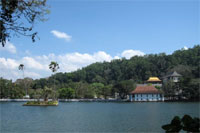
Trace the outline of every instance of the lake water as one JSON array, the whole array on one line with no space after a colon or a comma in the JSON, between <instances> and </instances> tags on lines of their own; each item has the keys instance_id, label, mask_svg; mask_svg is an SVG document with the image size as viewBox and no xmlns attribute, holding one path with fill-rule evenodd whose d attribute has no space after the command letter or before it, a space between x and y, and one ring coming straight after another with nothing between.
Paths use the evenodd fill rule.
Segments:
<instances>
[{"instance_id":1,"label":"lake water","mask_svg":"<svg viewBox=\"0 0 200 133\"><path fill-rule=\"evenodd\" d=\"M171 103L167 102L147 102L135 103L95 102L60 102L58 107L51 106L47 107L38 107L22 106L23 102L0 102L0 109L1 113L0 118L0 123L1 133L8 132L25 133L32 132L37 133L49 132L53 133L72 132L164 132L161 127L164 123L165 124L169 123L174 116L177 115L182 117L184 114L188 114L192 116L199 117L199 110L200 104L199 102L191 103L183 103L175 102Z\"/></svg>"}]
</instances>

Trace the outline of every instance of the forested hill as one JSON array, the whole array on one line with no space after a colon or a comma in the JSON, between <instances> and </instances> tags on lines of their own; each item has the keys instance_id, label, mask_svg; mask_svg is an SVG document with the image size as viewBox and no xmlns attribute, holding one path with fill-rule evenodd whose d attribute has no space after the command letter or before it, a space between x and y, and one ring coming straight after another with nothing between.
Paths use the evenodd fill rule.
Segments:
<instances>
[{"instance_id":1,"label":"forested hill","mask_svg":"<svg viewBox=\"0 0 200 133\"><path fill-rule=\"evenodd\" d=\"M151 54L143 56L135 56L128 60L124 58L122 59L112 60L111 62L95 63L90 65L86 67L71 73L58 73L52 77L56 79L57 84L61 83L78 82L82 81L83 82L92 83L97 82L105 84L115 84L120 81L127 80L132 80L137 83L141 83L147 80L151 76L156 76L161 78L168 73L175 70L179 73L188 78L199 78L200 56L200 45L196 45L192 48L187 49L189 50L183 50L185 49L175 51L172 55L166 55L165 53L155 54ZM52 80L51 76L48 80ZM40 79L43 80L45 79Z\"/></svg>"},{"instance_id":2,"label":"forested hill","mask_svg":"<svg viewBox=\"0 0 200 133\"><path fill-rule=\"evenodd\" d=\"M19 79L14 83L10 80L0 78L0 98L21 98L25 95L25 91L27 88L30 98L38 98L38 96L42 96L46 93L44 88L50 88L57 92L59 98L98 98L102 98L114 97L116 92L119 94L120 98L124 99L131 91L135 89L136 84L142 83L146 81L150 76L156 76L162 79L162 77L171 72L175 70L183 76L178 84L174 84L171 82L164 83L162 88L157 88L163 90L165 94L165 97L171 97L173 98L176 94L177 90L182 90L182 93L178 96L184 99L192 100L200 100L199 86L200 80L200 45L197 45L192 48L185 50L184 49L175 51L172 55L167 55L163 53L157 54L153 54L142 56L135 56L128 60L126 58L110 61L112 62L95 63L74 72L68 73L58 73L48 78L43 78L35 80L28 78L23 79Z\"/></svg>"}]
</instances>

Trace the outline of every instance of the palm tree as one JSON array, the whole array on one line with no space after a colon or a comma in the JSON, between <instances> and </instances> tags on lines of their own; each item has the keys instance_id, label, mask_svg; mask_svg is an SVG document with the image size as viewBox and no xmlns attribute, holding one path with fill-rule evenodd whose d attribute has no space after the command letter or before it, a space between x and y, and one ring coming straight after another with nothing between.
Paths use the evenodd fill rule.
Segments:
<instances>
[{"instance_id":1,"label":"palm tree","mask_svg":"<svg viewBox=\"0 0 200 133\"><path fill-rule=\"evenodd\" d=\"M59 66L57 62L51 61L51 63L49 65L49 69L51 69L54 74L59 68ZM54 80L54 92L55 90L55 78Z\"/></svg>"},{"instance_id":2,"label":"palm tree","mask_svg":"<svg viewBox=\"0 0 200 133\"><path fill-rule=\"evenodd\" d=\"M18 69L23 71L23 79L24 77L24 65L22 64L20 64L18 68Z\"/></svg>"},{"instance_id":3,"label":"palm tree","mask_svg":"<svg viewBox=\"0 0 200 133\"><path fill-rule=\"evenodd\" d=\"M57 71L59 68L59 66L57 62L52 61L49 66L49 69L51 69L53 73Z\"/></svg>"},{"instance_id":4,"label":"palm tree","mask_svg":"<svg viewBox=\"0 0 200 133\"><path fill-rule=\"evenodd\" d=\"M20 70L23 72L23 83L24 81L24 68L25 70L24 64L20 64L18 68ZM26 92L26 97L27 95L27 89L25 90ZM25 85L24 83L24 87L25 89Z\"/></svg>"}]
</instances>

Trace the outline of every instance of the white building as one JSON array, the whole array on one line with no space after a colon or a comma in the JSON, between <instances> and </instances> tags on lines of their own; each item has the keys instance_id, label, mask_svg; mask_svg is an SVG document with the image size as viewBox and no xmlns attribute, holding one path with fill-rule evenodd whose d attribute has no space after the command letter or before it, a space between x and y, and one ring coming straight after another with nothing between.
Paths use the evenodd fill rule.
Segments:
<instances>
[{"instance_id":1,"label":"white building","mask_svg":"<svg viewBox=\"0 0 200 133\"><path fill-rule=\"evenodd\" d=\"M177 82L179 82L180 78L181 77L183 76L179 74L175 71L170 74L164 77L163 76L163 81L166 82L170 80L176 83Z\"/></svg>"},{"instance_id":2,"label":"white building","mask_svg":"<svg viewBox=\"0 0 200 133\"><path fill-rule=\"evenodd\" d=\"M130 98L129 96L130 101L164 101L164 96L162 91L157 89L154 86L150 85L152 86L145 85L147 86L137 86L137 88L133 91L131 93Z\"/></svg>"}]
</instances>

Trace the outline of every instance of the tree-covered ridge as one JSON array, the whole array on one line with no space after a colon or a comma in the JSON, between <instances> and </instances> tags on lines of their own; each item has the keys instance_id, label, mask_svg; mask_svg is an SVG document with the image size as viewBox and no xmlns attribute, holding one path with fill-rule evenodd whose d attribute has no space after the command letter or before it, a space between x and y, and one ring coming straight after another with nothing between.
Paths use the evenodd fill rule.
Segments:
<instances>
[{"instance_id":1,"label":"tree-covered ridge","mask_svg":"<svg viewBox=\"0 0 200 133\"><path fill-rule=\"evenodd\" d=\"M111 62L95 63L74 72L68 73L58 73L51 76L47 78L43 78L34 80L27 86L29 90L29 94L33 97L34 91L43 90L45 86L53 88L55 81L55 87L57 91L60 99L61 98L103 98L114 97L115 93L117 92L121 98L126 98L126 95L135 88L136 84L144 83L149 77L154 76L158 77L161 79L166 75L171 72L176 71L182 75L182 79L178 85L178 88L181 88L183 92L181 94L183 98L190 99L199 99L199 91L200 75L199 71L200 63L200 45L195 45L194 47L187 50L182 49L176 51L170 55L166 55L165 53L155 54L151 54L143 56L135 56L130 59L125 59L125 58L113 60ZM166 96L173 96L177 88L177 83L176 85L169 82L164 84L162 88L160 88L164 90ZM3 87L3 91L1 93L1 98L6 96L11 97L6 88L1 83L1 91ZM16 82L12 84L18 87L23 86L22 84L27 82ZM1 82L11 82L1 78ZM21 87L21 91L24 93L23 87ZM5 91L8 94L4 94Z\"/></svg>"},{"instance_id":2,"label":"tree-covered ridge","mask_svg":"<svg viewBox=\"0 0 200 133\"><path fill-rule=\"evenodd\" d=\"M185 50L184 49L175 51L174 53L170 55L166 55L165 53L145 55L146 56L135 56L130 59L129 60L124 58L111 61L112 62L95 63L75 72L69 73L59 73L53 76L56 76L58 81L65 82L76 82L83 81L88 83L99 82L105 84L112 84L120 81L127 80L133 80L138 83L140 83L147 80L150 76L156 76L160 78L164 76L168 73L175 70L179 73L185 76L188 76L192 78L199 78L200 55L200 46L198 45L197 45L192 48Z\"/></svg>"}]
</instances>

